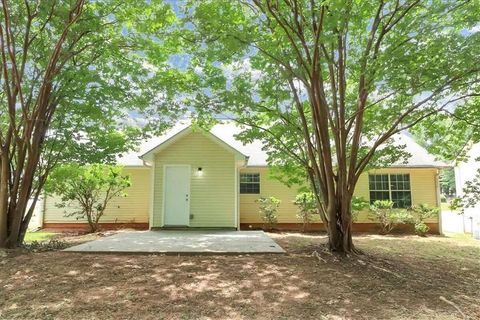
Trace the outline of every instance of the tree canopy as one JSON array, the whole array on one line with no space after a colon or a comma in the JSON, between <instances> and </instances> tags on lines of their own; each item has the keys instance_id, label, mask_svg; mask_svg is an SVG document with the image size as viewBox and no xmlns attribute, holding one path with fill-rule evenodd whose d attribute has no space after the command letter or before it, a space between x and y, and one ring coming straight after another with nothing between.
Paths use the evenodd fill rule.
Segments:
<instances>
[{"instance_id":1,"label":"tree canopy","mask_svg":"<svg viewBox=\"0 0 480 320\"><path fill-rule=\"evenodd\" d=\"M90 163L114 161L116 155L134 147L139 138L149 129L160 131L171 124L184 109L178 102L178 95L187 78L170 65L169 57L176 49L172 42L162 38L161 32L173 24L176 17L171 7L162 1L147 2L107 0L95 1L82 0L70 1L5 1L0 12L0 81L2 88L0 98L4 107L0 112L0 246L15 246L21 242L35 205L49 172L58 164L66 162ZM157 38L152 40L151 30L155 30Z\"/></svg>"},{"instance_id":2,"label":"tree canopy","mask_svg":"<svg viewBox=\"0 0 480 320\"><path fill-rule=\"evenodd\" d=\"M456 105L442 113L437 114L430 118L424 121L419 125L412 129L412 132L420 144L429 150L429 152L444 160L452 162L465 160L468 152L473 144L480 142L480 123L478 115L480 112L480 99L474 98L463 104ZM472 93L478 93L478 88L472 86Z\"/></svg>"}]
</instances>

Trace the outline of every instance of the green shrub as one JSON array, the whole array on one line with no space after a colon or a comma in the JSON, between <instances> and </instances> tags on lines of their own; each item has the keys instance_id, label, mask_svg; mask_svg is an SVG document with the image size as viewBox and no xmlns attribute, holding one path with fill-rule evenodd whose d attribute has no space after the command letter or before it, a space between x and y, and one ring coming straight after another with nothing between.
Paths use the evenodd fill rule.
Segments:
<instances>
[{"instance_id":1,"label":"green shrub","mask_svg":"<svg viewBox=\"0 0 480 320\"><path fill-rule=\"evenodd\" d=\"M414 214L412 221L414 224L415 232L420 236L425 236L429 230L429 228L424 221L429 218L436 217L439 213L439 208L435 207L431 207L426 204L422 204L413 207L412 210Z\"/></svg>"},{"instance_id":2,"label":"green shrub","mask_svg":"<svg viewBox=\"0 0 480 320\"><path fill-rule=\"evenodd\" d=\"M131 185L130 178L122 174L122 168L114 165L95 164L82 166L75 164L71 164L57 167L49 176L45 189L48 194L57 194L62 202L54 204L59 208L76 208L70 211L65 210L65 216L80 219L86 219L89 225L91 233L97 231L99 225L99 221L104 214L107 207L115 197L125 197L127 194L123 191Z\"/></svg>"},{"instance_id":3,"label":"green shrub","mask_svg":"<svg viewBox=\"0 0 480 320\"><path fill-rule=\"evenodd\" d=\"M316 202L315 195L311 192L304 192L297 194L294 203L298 208L297 215L296 213L297 218L301 220L303 224L302 231L305 232L310 224L313 220L313 215L318 213L317 200Z\"/></svg>"},{"instance_id":4,"label":"green shrub","mask_svg":"<svg viewBox=\"0 0 480 320\"><path fill-rule=\"evenodd\" d=\"M418 222L414 224L415 231L418 235L422 236L425 236L429 230L429 227L423 222Z\"/></svg>"},{"instance_id":5,"label":"green shrub","mask_svg":"<svg viewBox=\"0 0 480 320\"><path fill-rule=\"evenodd\" d=\"M376 200L370 207L371 216L375 219L379 221L381 225L381 234L387 234L391 232L394 228L400 224L404 223L408 223L412 221L412 216L407 210L403 209L399 209L393 208L394 202L387 200Z\"/></svg>"},{"instance_id":6,"label":"green shrub","mask_svg":"<svg viewBox=\"0 0 480 320\"><path fill-rule=\"evenodd\" d=\"M256 202L259 203L259 212L261 217L264 222L264 227L268 230L272 230L275 225L277 224L278 220L278 208L281 202L282 201L274 197L262 197L256 200Z\"/></svg>"},{"instance_id":7,"label":"green shrub","mask_svg":"<svg viewBox=\"0 0 480 320\"><path fill-rule=\"evenodd\" d=\"M369 207L369 202L364 198L360 196L354 196L352 197L351 206L352 222L356 222L358 220L358 216L361 211Z\"/></svg>"}]
</instances>

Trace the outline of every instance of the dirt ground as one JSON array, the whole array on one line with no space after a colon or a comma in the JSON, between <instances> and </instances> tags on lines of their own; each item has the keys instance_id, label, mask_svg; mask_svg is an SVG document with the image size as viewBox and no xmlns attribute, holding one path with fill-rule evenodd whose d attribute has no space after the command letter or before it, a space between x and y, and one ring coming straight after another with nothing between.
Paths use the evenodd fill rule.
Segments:
<instances>
[{"instance_id":1,"label":"dirt ground","mask_svg":"<svg viewBox=\"0 0 480 320\"><path fill-rule=\"evenodd\" d=\"M293 233L270 234L289 253L285 255L194 256L84 254L57 252L32 252L16 251L0 257L0 319L480 319L480 242L466 238L364 235L355 237L355 244L366 253L362 256L340 258L323 251L325 236L320 234L305 235ZM82 236L70 236L64 240L75 243L93 239L96 235Z\"/></svg>"}]
</instances>

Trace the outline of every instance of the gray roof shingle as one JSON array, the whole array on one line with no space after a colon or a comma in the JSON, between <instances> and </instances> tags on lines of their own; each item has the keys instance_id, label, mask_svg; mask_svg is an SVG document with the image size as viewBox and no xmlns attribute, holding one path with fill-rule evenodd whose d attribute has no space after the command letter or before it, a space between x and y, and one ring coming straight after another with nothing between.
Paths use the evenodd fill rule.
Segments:
<instances>
[{"instance_id":1,"label":"gray roof shingle","mask_svg":"<svg viewBox=\"0 0 480 320\"><path fill-rule=\"evenodd\" d=\"M214 126L210 132L218 138L230 146L248 157L248 166L268 166L267 158L268 157L263 144L259 139L251 143L245 144L235 138L235 134L241 132L241 129L232 122L224 122ZM435 159L435 157L427 152L427 150L414 141L412 137L407 134L399 134L394 137L395 144L401 145L405 145L405 151L412 155L405 163L403 162L392 164L392 167L449 167L446 163ZM129 166L143 166L144 164L140 156L153 149L174 136L178 133L186 128L191 124L188 120L177 124L170 130L161 136L152 138L141 143L137 150L122 155L117 158L118 165Z\"/></svg>"}]
</instances>

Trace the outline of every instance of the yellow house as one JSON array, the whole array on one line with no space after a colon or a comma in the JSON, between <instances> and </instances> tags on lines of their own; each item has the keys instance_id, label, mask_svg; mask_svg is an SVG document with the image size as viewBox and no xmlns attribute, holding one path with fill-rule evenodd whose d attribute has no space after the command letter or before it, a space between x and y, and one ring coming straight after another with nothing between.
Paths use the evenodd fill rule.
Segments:
<instances>
[{"instance_id":1,"label":"yellow house","mask_svg":"<svg viewBox=\"0 0 480 320\"><path fill-rule=\"evenodd\" d=\"M127 191L128 197L115 199L110 205L101 221L104 228L132 227L143 229L176 227L249 229L262 227L262 222L255 199L272 196L281 199L277 229L298 229L302 223L297 217L297 208L293 202L298 192L297 188L290 188L270 177L266 153L260 140L244 145L233 137L240 130L231 123L218 124L209 132L195 130L186 124L177 126L165 135L151 140L142 145L138 151L119 156L118 163L124 166L124 172L130 176L132 184ZM401 143L407 145L407 150L412 156L406 164L399 164L365 173L358 182L355 194L371 201L378 199L392 199L400 208L422 203L439 207L438 170L445 165L437 160L406 135L400 137ZM43 216L43 227L64 229L85 228L85 222L65 215L65 208L60 209L55 205L60 199L48 196L44 201ZM366 211L359 214L353 229L358 231L372 231L379 226ZM432 232L440 232L438 217L428 221ZM310 226L312 230L322 229L322 225L318 220Z\"/></svg>"}]
</instances>

